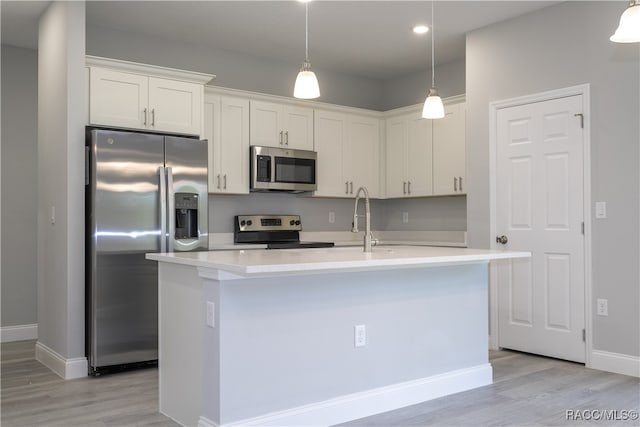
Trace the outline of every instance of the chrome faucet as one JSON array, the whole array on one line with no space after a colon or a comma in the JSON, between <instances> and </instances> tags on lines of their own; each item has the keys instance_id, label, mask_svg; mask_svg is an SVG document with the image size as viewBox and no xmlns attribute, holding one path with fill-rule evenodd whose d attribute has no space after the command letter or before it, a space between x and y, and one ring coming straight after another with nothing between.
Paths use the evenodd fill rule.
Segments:
<instances>
[{"instance_id":1,"label":"chrome faucet","mask_svg":"<svg viewBox=\"0 0 640 427\"><path fill-rule=\"evenodd\" d=\"M360 192L364 193L365 201L365 224L364 247L364 252L369 254L372 250L372 241L370 213L370 206L369 195L368 190L364 187L359 187L356 193L354 210L352 228L351 232L357 233L359 232L358 227L358 216L357 212L358 206L358 202L360 198Z\"/></svg>"}]
</instances>

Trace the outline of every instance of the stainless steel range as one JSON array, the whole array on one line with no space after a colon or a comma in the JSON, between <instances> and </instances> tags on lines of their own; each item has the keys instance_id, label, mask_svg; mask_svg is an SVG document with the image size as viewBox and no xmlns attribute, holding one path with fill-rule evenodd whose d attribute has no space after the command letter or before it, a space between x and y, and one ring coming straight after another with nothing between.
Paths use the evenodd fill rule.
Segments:
<instances>
[{"instance_id":1,"label":"stainless steel range","mask_svg":"<svg viewBox=\"0 0 640 427\"><path fill-rule=\"evenodd\" d=\"M239 215L234 217L234 243L259 244L267 244L267 249L315 248L326 247L334 247L334 242L301 242L299 238L299 231L302 230L302 223L299 215Z\"/></svg>"}]
</instances>

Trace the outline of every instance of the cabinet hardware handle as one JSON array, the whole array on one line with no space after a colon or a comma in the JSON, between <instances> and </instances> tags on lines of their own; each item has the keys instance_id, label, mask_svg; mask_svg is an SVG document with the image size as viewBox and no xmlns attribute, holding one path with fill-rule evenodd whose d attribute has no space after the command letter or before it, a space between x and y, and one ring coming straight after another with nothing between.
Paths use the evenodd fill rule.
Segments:
<instances>
[{"instance_id":1,"label":"cabinet hardware handle","mask_svg":"<svg viewBox=\"0 0 640 427\"><path fill-rule=\"evenodd\" d=\"M144 116L144 120L143 123L146 128L147 124L147 108L144 108L143 112Z\"/></svg>"},{"instance_id":2,"label":"cabinet hardware handle","mask_svg":"<svg viewBox=\"0 0 640 427\"><path fill-rule=\"evenodd\" d=\"M283 145L283 131L280 131L279 134L279 144L282 145Z\"/></svg>"},{"instance_id":3,"label":"cabinet hardware handle","mask_svg":"<svg viewBox=\"0 0 640 427\"><path fill-rule=\"evenodd\" d=\"M223 187L226 191L227 187L227 174L224 174L224 185Z\"/></svg>"},{"instance_id":4,"label":"cabinet hardware handle","mask_svg":"<svg viewBox=\"0 0 640 427\"><path fill-rule=\"evenodd\" d=\"M151 126L155 127L155 108L151 110L151 114L152 118Z\"/></svg>"},{"instance_id":5,"label":"cabinet hardware handle","mask_svg":"<svg viewBox=\"0 0 640 427\"><path fill-rule=\"evenodd\" d=\"M504 245L508 243L508 239L507 236L503 235L501 236L497 236L496 238L496 242Z\"/></svg>"},{"instance_id":6,"label":"cabinet hardware handle","mask_svg":"<svg viewBox=\"0 0 640 427\"><path fill-rule=\"evenodd\" d=\"M287 145L288 147L289 143L289 138L288 131L285 131L285 145Z\"/></svg>"},{"instance_id":7,"label":"cabinet hardware handle","mask_svg":"<svg viewBox=\"0 0 640 427\"><path fill-rule=\"evenodd\" d=\"M454 192L457 192L458 185L457 182L457 177L454 177Z\"/></svg>"},{"instance_id":8,"label":"cabinet hardware handle","mask_svg":"<svg viewBox=\"0 0 640 427\"><path fill-rule=\"evenodd\" d=\"M218 174L217 177L217 188L220 189L220 174Z\"/></svg>"},{"instance_id":9,"label":"cabinet hardware handle","mask_svg":"<svg viewBox=\"0 0 640 427\"><path fill-rule=\"evenodd\" d=\"M353 194L353 182L350 182L350 194Z\"/></svg>"},{"instance_id":10,"label":"cabinet hardware handle","mask_svg":"<svg viewBox=\"0 0 640 427\"><path fill-rule=\"evenodd\" d=\"M407 182L403 181L403 194L407 194L406 187L406 183Z\"/></svg>"},{"instance_id":11,"label":"cabinet hardware handle","mask_svg":"<svg viewBox=\"0 0 640 427\"><path fill-rule=\"evenodd\" d=\"M463 189L463 178L461 177L459 177L459 189L462 193Z\"/></svg>"},{"instance_id":12,"label":"cabinet hardware handle","mask_svg":"<svg viewBox=\"0 0 640 427\"><path fill-rule=\"evenodd\" d=\"M412 182L408 181L408 194L411 194L411 183Z\"/></svg>"},{"instance_id":13,"label":"cabinet hardware handle","mask_svg":"<svg viewBox=\"0 0 640 427\"><path fill-rule=\"evenodd\" d=\"M348 181L345 181L345 194L349 194L349 192Z\"/></svg>"}]
</instances>

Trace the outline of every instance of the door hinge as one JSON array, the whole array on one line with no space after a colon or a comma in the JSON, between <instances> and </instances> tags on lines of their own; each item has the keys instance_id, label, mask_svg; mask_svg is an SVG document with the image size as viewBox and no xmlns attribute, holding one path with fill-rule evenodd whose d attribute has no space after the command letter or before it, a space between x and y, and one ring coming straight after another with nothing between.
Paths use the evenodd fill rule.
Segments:
<instances>
[{"instance_id":1,"label":"door hinge","mask_svg":"<svg viewBox=\"0 0 640 427\"><path fill-rule=\"evenodd\" d=\"M586 329L582 329L582 341L585 342L586 342Z\"/></svg>"},{"instance_id":2,"label":"door hinge","mask_svg":"<svg viewBox=\"0 0 640 427\"><path fill-rule=\"evenodd\" d=\"M581 224L581 232L583 236L585 233L585 225L583 221Z\"/></svg>"},{"instance_id":3,"label":"door hinge","mask_svg":"<svg viewBox=\"0 0 640 427\"><path fill-rule=\"evenodd\" d=\"M573 115L576 117L579 117L580 119L580 126L583 130L584 128L584 115L581 113L577 113Z\"/></svg>"}]
</instances>

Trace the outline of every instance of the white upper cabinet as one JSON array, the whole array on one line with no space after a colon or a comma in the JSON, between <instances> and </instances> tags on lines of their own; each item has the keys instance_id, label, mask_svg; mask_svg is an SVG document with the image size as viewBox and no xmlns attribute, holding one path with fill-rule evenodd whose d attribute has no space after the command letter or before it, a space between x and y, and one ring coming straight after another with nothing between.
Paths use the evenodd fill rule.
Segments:
<instances>
[{"instance_id":1,"label":"white upper cabinet","mask_svg":"<svg viewBox=\"0 0 640 427\"><path fill-rule=\"evenodd\" d=\"M348 128L348 140L345 146L345 164L347 168L343 170L343 174L350 184L350 195L354 196L358 188L362 186L366 187L371 198L380 197L380 187L379 158L380 140L379 119L363 116L349 115Z\"/></svg>"},{"instance_id":2,"label":"white upper cabinet","mask_svg":"<svg viewBox=\"0 0 640 427\"><path fill-rule=\"evenodd\" d=\"M314 134L315 150L318 156L316 173L318 188L313 195L323 197L354 197L357 190L360 186L365 186L371 197L380 197L379 182L379 120L375 118L339 112L315 109L315 130Z\"/></svg>"},{"instance_id":3,"label":"white upper cabinet","mask_svg":"<svg viewBox=\"0 0 640 427\"><path fill-rule=\"evenodd\" d=\"M149 81L149 98L150 120L148 124L149 128L154 130L199 135L201 131L202 108L204 89L203 85L173 80L155 78L151 77Z\"/></svg>"},{"instance_id":4,"label":"white upper cabinet","mask_svg":"<svg viewBox=\"0 0 640 427\"><path fill-rule=\"evenodd\" d=\"M420 197L432 195L432 127L431 120L422 119L419 111L415 111L387 119L386 123L387 133L386 168L387 176L386 185L387 197L393 198L402 197Z\"/></svg>"},{"instance_id":5,"label":"white upper cabinet","mask_svg":"<svg viewBox=\"0 0 640 427\"><path fill-rule=\"evenodd\" d=\"M249 99L206 93L204 107L204 136L209 142L209 179L208 183L209 193L226 194L249 194Z\"/></svg>"},{"instance_id":6,"label":"white upper cabinet","mask_svg":"<svg viewBox=\"0 0 640 427\"><path fill-rule=\"evenodd\" d=\"M313 138L313 112L312 108L283 103L251 100L250 105L250 145L256 145L307 150L313 150L314 145Z\"/></svg>"},{"instance_id":7,"label":"white upper cabinet","mask_svg":"<svg viewBox=\"0 0 640 427\"><path fill-rule=\"evenodd\" d=\"M453 195L466 193L465 170L466 117L465 103L445 105L445 119L434 120L433 129L433 195Z\"/></svg>"},{"instance_id":8,"label":"white upper cabinet","mask_svg":"<svg viewBox=\"0 0 640 427\"><path fill-rule=\"evenodd\" d=\"M194 135L200 135L202 131L204 84L215 76L140 64L94 57L86 57L89 68L89 124L97 125Z\"/></svg>"},{"instance_id":9,"label":"white upper cabinet","mask_svg":"<svg viewBox=\"0 0 640 427\"><path fill-rule=\"evenodd\" d=\"M91 124L112 126L139 129L146 129L149 117L148 102L148 77L140 75L93 67L90 71L90 94L89 109L90 115L89 120Z\"/></svg>"},{"instance_id":10,"label":"white upper cabinet","mask_svg":"<svg viewBox=\"0 0 640 427\"><path fill-rule=\"evenodd\" d=\"M445 105L445 118L433 120L423 119L419 109L390 117L386 121L386 196L390 198L407 197L415 197L465 194L465 143L466 138L465 121L465 102L458 102Z\"/></svg>"}]
</instances>

